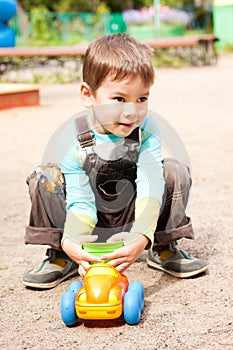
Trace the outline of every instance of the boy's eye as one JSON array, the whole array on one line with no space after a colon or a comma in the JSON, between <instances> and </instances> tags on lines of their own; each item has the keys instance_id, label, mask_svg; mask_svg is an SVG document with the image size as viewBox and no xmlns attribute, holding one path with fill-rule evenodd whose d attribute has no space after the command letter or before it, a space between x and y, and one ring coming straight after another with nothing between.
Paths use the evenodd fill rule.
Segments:
<instances>
[{"instance_id":1,"label":"boy's eye","mask_svg":"<svg viewBox=\"0 0 233 350\"><path fill-rule=\"evenodd\" d=\"M147 101L147 97L140 97L138 100L138 102L143 102Z\"/></svg>"},{"instance_id":2,"label":"boy's eye","mask_svg":"<svg viewBox=\"0 0 233 350\"><path fill-rule=\"evenodd\" d=\"M114 100L118 102L125 102L125 99L122 97L114 97Z\"/></svg>"}]
</instances>

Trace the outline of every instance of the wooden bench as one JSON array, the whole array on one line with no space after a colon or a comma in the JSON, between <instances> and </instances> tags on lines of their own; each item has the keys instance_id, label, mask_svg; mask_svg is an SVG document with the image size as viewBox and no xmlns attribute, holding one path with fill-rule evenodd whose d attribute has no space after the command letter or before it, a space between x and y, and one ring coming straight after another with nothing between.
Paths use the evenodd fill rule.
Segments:
<instances>
[{"instance_id":1,"label":"wooden bench","mask_svg":"<svg viewBox=\"0 0 233 350\"><path fill-rule=\"evenodd\" d=\"M144 40L143 42L149 45L155 52L158 50L165 50L173 48L177 49L182 48L190 48L190 58L193 65L198 65L215 64L217 60L217 56L214 43L219 40L215 35L211 34L201 34L203 35L173 37L157 38L149 40ZM25 58L42 57L52 58L63 57L84 57L88 44L79 44L73 46L29 47L0 48L0 62L5 62L15 57Z\"/></svg>"},{"instance_id":2,"label":"wooden bench","mask_svg":"<svg viewBox=\"0 0 233 350\"><path fill-rule=\"evenodd\" d=\"M60 57L64 56L71 57L80 56L84 56L87 48L87 44L78 44L80 45L68 46L59 46L37 47L24 47L4 48L0 48L0 58L23 57L23 58L28 57Z\"/></svg>"},{"instance_id":3,"label":"wooden bench","mask_svg":"<svg viewBox=\"0 0 233 350\"><path fill-rule=\"evenodd\" d=\"M217 63L217 53L215 48L215 44L219 39L215 35L211 34L200 34L202 35L186 36L160 38L144 41L156 52L157 50L178 49L184 49L188 47L190 55L190 60L193 65L211 65Z\"/></svg>"}]
</instances>

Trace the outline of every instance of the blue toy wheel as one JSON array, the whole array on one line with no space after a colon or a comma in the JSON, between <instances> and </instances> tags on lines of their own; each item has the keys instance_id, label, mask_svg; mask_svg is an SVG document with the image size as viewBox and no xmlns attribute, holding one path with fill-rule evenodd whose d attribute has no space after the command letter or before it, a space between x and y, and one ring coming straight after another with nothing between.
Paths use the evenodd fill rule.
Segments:
<instances>
[{"instance_id":1,"label":"blue toy wheel","mask_svg":"<svg viewBox=\"0 0 233 350\"><path fill-rule=\"evenodd\" d=\"M128 325L135 325L139 323L141 315L141 306L140 297L138 291L134 290L128 290L125 295L124 300L124 318Z\"/></svg>"},{"instance_id":2,"label":"blue toy wheel","mask_svg":"<svg viewBox=\"0 0 233 350\"><path fill-rule=\"evenodd\" d=\"M129 284L128 290L136 290L138 292L140 300L141 310L141 312L144 308L144 288L141 282L137 281L134 281Z\"/></svg>"},{"instance_id":3,"label":"blue toy wheel","mask_svg":"<svg viewBox=\"0 0 233 350\"><path fill-rule=\"evenodd\" d=\"M75 293L76 295L80 289L81 289L83 285L82 283L78 281L75 281L73 282L69 285L68 290L69 290Z\"/></svg>"},{"instance_id":4,"label":"blue toy wheel","mask_svg":"<svg viewBox=\"0 0 233 350\"><path fill-rule=\"evenodd\" d=\"M71 290L67 290L69 291L64 292L62 296L60 307L60 310L62 319L66 326L71 326L75 325L78 319L76 314L75 303L76 293L75 293Z\"/></svg>"}]
</instances>

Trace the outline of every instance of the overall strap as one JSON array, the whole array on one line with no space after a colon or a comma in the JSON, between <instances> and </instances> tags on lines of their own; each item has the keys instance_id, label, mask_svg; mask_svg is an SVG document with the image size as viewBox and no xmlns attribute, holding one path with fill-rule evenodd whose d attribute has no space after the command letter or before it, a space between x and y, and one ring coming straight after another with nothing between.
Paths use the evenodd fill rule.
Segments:
<instances>
[{"instance_id":1,"label":"overall strap","mask_svg":"<svg viewBox=\"0 0 233 350\"><path fill-rule=\"evenodd\" d=\"M82 148L93 146L94 146L95 142L95 138L93 132L91 131L87 121L87 115L85 115L75 119L75 125L77 132L77 138Z\"/></svg>"}]
</instances>

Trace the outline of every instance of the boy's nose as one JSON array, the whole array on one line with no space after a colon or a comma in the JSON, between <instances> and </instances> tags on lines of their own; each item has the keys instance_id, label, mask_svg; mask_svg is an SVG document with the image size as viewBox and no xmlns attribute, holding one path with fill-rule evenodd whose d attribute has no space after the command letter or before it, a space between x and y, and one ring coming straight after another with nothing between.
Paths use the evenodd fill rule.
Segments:
<instances>
[{"instance_id":1,"label":"boy's nose","mask_svg":"<svg viewBox=\"0 0 233 350\"><path fill-rule=\"evenodd\" d=\"M123 117L127 117L127 118L131 117L135 117L137 113L137 111L136 106L132 103L126 103L125 102L124 107L122 114Z\"/></svg>"}]
</instances>

